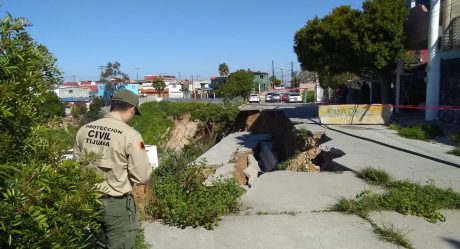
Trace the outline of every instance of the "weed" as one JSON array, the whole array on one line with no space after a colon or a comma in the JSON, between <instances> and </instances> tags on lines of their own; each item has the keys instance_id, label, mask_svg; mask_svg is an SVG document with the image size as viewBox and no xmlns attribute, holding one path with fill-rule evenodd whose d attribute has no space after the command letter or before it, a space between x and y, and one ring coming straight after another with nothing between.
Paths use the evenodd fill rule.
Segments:
<instances>
[{"instance_id":1,"label":"weed","mask_svg":"<svg viewBox=\"0 0 460 249\"><path fill-rule=\"evenodd\" d=\"M264 211L257 211L257 213L255 214L260 215L268 215L271 213Z\"/></svg>"},{"instance_id":2,"label":"weed","mask_svg":"<svg viewBox=\"0 0 460 249\"><path fill-rule=\"evenodd\" d=\"M441 136L443 135L443 131L442 130L438 125L429 123L424 123L420 124L403 127L399 127L396 125L391 124L388 128L396 130L400 136L411 139L414 139L426 141L433 138L437 136Z\"/></svg>"},{"instance_id":3,"label":"weed","mask_svg":"<svg viewBox=\"0 0 460 249\"><path fill-rule=\"evenodd\" d=\"M377 185L383 185L388 183L392 180L389 174L383 170L370 167L367 167L362 169L357 172L356 173L357 176L362 179L369 183Z\"/></svg>"},{"instance_id":4,"label":"weed","mask_svg":"<svg viewBox=\"0 0 460 249\"><path fill-rule=\"evenodd\" d=\"M458 156L460 156L460 133L456 133L452 135L451 134L450 139L455 143L456 143L457 147L452 150L447 153L455 155Z\"/></svg>"},{"instance_id":5,"label":"weed","mask_svg":"<svg viewBox=\"0 0 460 249\"><path fill-rule=\"evenodd\" d=\"M460 145L458 146L452 150L447 153L455 155L457 156L460 156Z\"/></svg>"},{"instance_id":6,"label":"weed","mask_svg":"<svg viewBox=\"0 0 460 249\"><path fill-rule=\"evenodd\" d=\"M409 249L414 249L414 248L410 241L406 238L407 232L402 229L398 229L392 225L387 226L383 224L383 227L380 227L373 222L369 220L373 228L375 233L378 234L381 239Z\"/></svg>"},{"instance_id":7,"label":"weed","mask_svg":"<svg viewBox=\"0 0 460 249\"><path fill-rule=\"evenodd\" d=\"M355 199L339 199L338 203L333 206L331 210L348 214L355 214L366 219L371 211L389 210L411 215L420 216L431 222L444 221L445 217L439 212L439 209L447 208L448 209L460 209L460 193L456 192L451 189L442 189L437 187L432 183L424 185L407 181L402 181L388 180L384 186L387 191L379 194L366 190L357 195ZM378 170L370 168L365 171L376 171ZM388 175L384 171L381 175ZM390 175L388 179L393 179Z\"/></svg>"},{"instance_id":8,"label":"weed","mask_svg":"<svg viewBox=\"0 0 460 249\"><path fill-rule=\"evenodd\" d=\"M393 123L389 125L388 128L392 130L398 131L399 127L399 126Z\"/></svg>"},{"instance_id":9,"label":"weed","mask_svg":"<svg viewBox=\"0 0 460 249\"><path fill-rule=\"evenodd\" d=\"M349 214L354 214L366 219L368 218L370 212L373 211L380 210L381 208L379 204L379 199L380 199L378 195L369 191L364 191L356 196L356 199L350 199L342 198L332 207L331 211L334 211Z\"/></svg>"},{"instance_id":10,"label":"weed","mask_svg":"<svg viewBox=\"0 0 460 249\"><path fill-rule=\"evenodd\" d=\"M452 135L451 134L450 138L453 142L459 145L460 145L460 133L456 133Z\"/></svg>"},{"instance_id":11,"label":"weed","mask_svg":"<svg viewBox=\"0 0 460 249\"><path fill-rule=\"evenodd\" d=\"M146 242L145 239L144 230L143 228L139 228L136 235L135 249L150 249L151 247L151 245Z\"/></svg>"},{"instance_id":12,"label":"weed","mask_svg":"<svg viewBox=\"0 0 460 249\"><path fill-rule=\"evenodd\" d=\"M285 170L287 169L289 165L289 161L286 161L278 163L277 168L277 170Z\"/></svg>"},{"instance_id":13,"label":"weed","mask_svg":"<svg viewBox=\"0 0 460 249\"><path fill-rule=\"evenodd\" d=\"M312 134L309 130L308 130L304 128L301 128L297 130L297 134L304 140L306 140L313 135Z\"/></svg>"},{"instance_id":14,"label":"weed","mask_svg":"<svg viewBox=\"0 0 460 249\"><path fill-rule=\"evenodd\" d=\"M297 213L294 211L283 211L282 214L290 215L291 216L295 216Z\"/></svg>"}]
</instances>

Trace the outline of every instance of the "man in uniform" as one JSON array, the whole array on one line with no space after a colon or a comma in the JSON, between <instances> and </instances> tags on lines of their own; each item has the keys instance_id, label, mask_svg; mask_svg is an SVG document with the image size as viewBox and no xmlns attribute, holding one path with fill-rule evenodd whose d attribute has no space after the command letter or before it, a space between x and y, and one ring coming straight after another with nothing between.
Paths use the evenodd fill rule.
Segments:
<instances>
[{"instance_id":1,"label":"man in uniform","mask_svg":"<svg viewBox=\"0 0 460 249\"><path fill-rule=\"evenodd\" d=\"M105 193L102 199L104 204L102 224L101 225L102 231L96 242L96 248L134 248L138 224L134 200L131 193L134 184L144 184L149 181L152 168L148 159L143 140L140 134L127 124L135 115L140 115L138 108L138 97L133 93L127 90L120 90L112 99L110 111L102 118L81 127L77 133L73 156L78 160L86 153L94 153L98 155L98 159L95 165L104 177L104 181L100 184L101 190Z\"/></svg>"}]
</instances>

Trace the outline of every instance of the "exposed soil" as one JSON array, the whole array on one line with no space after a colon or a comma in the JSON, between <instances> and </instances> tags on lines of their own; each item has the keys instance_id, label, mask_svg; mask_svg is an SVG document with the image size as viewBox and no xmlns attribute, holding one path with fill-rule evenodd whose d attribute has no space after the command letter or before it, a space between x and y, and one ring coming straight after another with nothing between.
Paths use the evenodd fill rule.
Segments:
<instances>
[{"instance_id":1,"label":"exposed soil","mask_svg":"<svg viewBox=\"0 0 460 249\"><path fill-rule=\"evenodd\" d=\"M322 137L316 138L310 134L308 135L302 134L295 128L293 124L283 111L271 110L265 111L253 111L239 112L232 132L248 131L255 133L271 133L274 146L273 150L280 162L287 162L287 169L294 171L319 172L321 170L331 170L330 166L333 159L342 156L337 150L322 151L318 146L322 141Z\"/></svg>"},{"instance_id":2,"label":"exposed soil","mask_svg":"<svg viewBox=\"0 0 460 249\"><path fill-rule=\"evenodd\" d=\"M235 170L233 174L234 177L240 185L247 185L248 180L247 179L246 174L245 176L244 171L248 166L248 156L252 153L239 153L236 155Z\"/></svg>"},{"instance_id":3,"label":"exposed soil","mask_svg":"<svg viewBox=\"0 0 460 249\"><path fill-rule=\"evenodd\" d=\"M287 169L292 171L313 172L318 172L320 171L320 167L316 165L313 161L321 152L320 148L315 147L303 152L301 152L296 155L288 161L288 164Z\"/></svg>"},{"instance_id":4,"label":"exposed soil","mask_svg":"<svg viewBox=\"0 0 460 249\"><path fill-rule=\"evenodd\" d=\"M168 141L165 146L167 148L176 150L180 150L192 140L196 134L198 127L198 122L192 121L191 119L191 115L187 113L182 116L178 117L174 117L173 122L174 120L174 127L172 131L171 130L171 135Z\"/></svg>"}]
</instances>

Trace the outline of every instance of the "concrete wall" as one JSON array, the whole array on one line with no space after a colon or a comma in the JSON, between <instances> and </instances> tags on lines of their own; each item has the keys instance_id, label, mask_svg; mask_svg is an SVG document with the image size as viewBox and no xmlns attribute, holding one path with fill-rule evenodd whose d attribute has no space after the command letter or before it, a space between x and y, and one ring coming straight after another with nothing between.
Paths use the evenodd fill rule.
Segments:
<instances>
[{"instance_id":1,"label":"concrete wall","mask_svg":"<svg viewBox=\"0 0 460 249\"><path fill-rule=\"evenodd\" d=\"M321 124L388 124L390 120L392 112L392 108L382 105L361 105L323 105L319 106L319 116Z\"/></svg>"}]
</instances>

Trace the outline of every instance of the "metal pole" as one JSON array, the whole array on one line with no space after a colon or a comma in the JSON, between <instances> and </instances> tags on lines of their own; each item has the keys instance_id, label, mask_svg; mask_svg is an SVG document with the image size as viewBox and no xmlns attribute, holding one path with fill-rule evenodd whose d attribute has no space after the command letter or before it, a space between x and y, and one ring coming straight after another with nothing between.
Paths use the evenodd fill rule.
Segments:
<instances>
[{"instance_id":1,"label":"metal pole","mask_svg":"<svg viewBox=\"0 0 460 249\"><path fill-rule=\"evenodd\" d=\"M431 7L430 14L430 22L428 38L428 49L429 49L427 69L427 77L426 100L425 119L428 121L432 121L437 119L438 113L437 107L439 106L440 74L440 62L438 54L438 41L439 31L440 9L440 4L441 0L430 0Z\"/></svg>"},{"instance_id":2,"label":"metal pole","mask_svg":"<svg viewBox=\"0 0 460 249\"><path fill-rule=\"evenodd\" d=\"M395 103L397 107L395 108L395 112L399 112L400 99L401 83L401 75L404 71L404 59L400 59L402 60L398 61L396 72L396 90Z\"/></svg>"}]
</instances>

